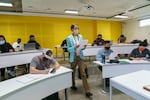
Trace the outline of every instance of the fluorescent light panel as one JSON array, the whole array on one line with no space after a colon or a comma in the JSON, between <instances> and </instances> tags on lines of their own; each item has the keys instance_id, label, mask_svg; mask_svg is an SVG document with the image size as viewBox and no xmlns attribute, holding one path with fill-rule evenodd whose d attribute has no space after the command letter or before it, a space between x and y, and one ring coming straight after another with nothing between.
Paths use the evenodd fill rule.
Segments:
<instances>
[{"instance_id":1,"label":"fluorescent light panel","mask_svg":"<svg viewBox=\"0 0 150 100\"><path fill-rule=\"evenodd\" d=\"M65 13L74 14L78 14L78 11L76 10L65 10Z\"/></svg>"},{"instance_id":2,"label":"fluorescent light panel","mask_svg":"<svg viewBox=\"0 0 150 100\"><path fill-rule=\"evenodd\" d=\"M11 7L13 6L12 3L6 3L0 2L0 6Z\"/></svg>"},{"instance_id":3,"label":"fluorescent light panel","mask_svg":"<svg viewBox=\"0 0 150 100\"><path fill-rule=\"evenodd\" d=\"M125 19L129 17L127 16L121 15L117 15L113 17L118 18L120 18Z\"/></svg>"}]
</instances>

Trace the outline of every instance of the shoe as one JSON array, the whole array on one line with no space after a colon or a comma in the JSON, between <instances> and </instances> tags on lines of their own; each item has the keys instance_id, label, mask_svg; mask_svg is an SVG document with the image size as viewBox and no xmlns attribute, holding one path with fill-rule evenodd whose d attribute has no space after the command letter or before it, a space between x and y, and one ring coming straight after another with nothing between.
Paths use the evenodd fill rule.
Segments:
<instances>
[{"instance_id":1,"label":"shoe","mask_svg":"<svg viewBox=\"0 0 150 100\"><path fill-rule=\"evenodd\" d=\"M8 70L8 74L9 78L12 78L16 76L16 75L15 71Z\"/></svg>"},{"instance_id":2,"label":"shoe","mask_svg":"<svg viewBox=\"0 0 150 100\"><path fill-rule=\"evenodd\" d=\"M72 86L71 89L73 90L77 90L77 87L76 86Z\"/></svg>"},{"instance_id":3,"label":"shoe","mask_svg":"<svg viewBox=\"0 0 150 100\"><path fill-rule=\"evenodd\" d=\"M89 92L86 93L86 97L88 97L88 98L92 96L93 96L93 94Z\"/></svg>"}]
</instances>

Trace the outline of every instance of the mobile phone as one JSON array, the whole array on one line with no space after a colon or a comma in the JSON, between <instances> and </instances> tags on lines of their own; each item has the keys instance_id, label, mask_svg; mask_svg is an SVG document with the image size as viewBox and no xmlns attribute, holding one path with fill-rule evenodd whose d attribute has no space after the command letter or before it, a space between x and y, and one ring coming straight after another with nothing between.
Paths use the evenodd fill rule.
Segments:
<instances>
[{"instance_id":1,"label":"mobile phone","mask_svg":"<svg viewBox=\"0 0 150 100\"><path fill-rule=\"evenodd\" d=\"M50 72L51 73L55 73L56 71L54 67Z\"/></svg>"}]
</instances>

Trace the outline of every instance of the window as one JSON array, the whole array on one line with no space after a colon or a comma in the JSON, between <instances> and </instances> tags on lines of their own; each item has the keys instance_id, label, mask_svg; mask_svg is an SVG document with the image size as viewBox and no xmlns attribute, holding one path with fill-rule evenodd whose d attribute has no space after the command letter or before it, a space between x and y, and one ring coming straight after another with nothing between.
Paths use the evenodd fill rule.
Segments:
<instances>
[{"instance_id":1,"label":"window","mask_svg":"<svg viewBox=\"0 0 150 100\"><path fill-rule=\"evenodd\" d=\"M149 26L150 24L150 19L143 19L145 20L141 20L139 21L139 25L140 27Z\"/></svg>"}]
</instances>

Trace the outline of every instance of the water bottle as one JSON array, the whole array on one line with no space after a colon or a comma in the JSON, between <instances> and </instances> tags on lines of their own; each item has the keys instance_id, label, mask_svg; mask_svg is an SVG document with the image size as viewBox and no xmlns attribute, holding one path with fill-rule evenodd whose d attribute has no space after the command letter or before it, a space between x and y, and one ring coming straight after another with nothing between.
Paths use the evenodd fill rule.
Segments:
<instances>
[{"instance_id":1,"label":"water bottle","mask_svg":"<svg viewBox=\"0 0 150 100\"><path fill-rule=\"evenodd\" d=\"M105 55L102 55L101 63L105 64Z\"/></svg>"}]
</instances>

